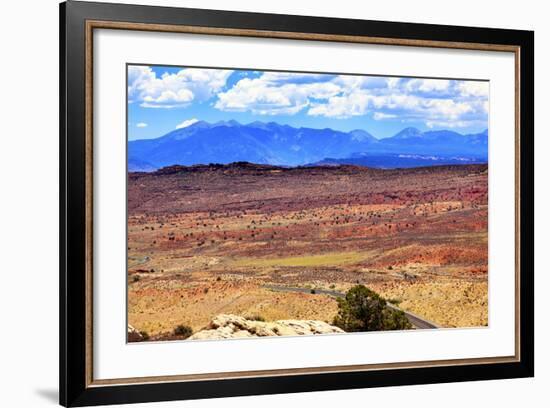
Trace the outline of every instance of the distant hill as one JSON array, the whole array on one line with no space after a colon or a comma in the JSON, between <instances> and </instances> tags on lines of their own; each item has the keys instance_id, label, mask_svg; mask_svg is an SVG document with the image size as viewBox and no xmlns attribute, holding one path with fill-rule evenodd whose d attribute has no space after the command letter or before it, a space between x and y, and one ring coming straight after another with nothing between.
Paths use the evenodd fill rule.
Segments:
<instances>
[{"instance_id":1,"label":"distant hill","mask_svg":"<svg viewBox=\"0 0 550 408\"><path fill-rule=\"evenodd\" d=\"M445 130L422 132L414 128L406 128L394 136L380 141L383 148L376 153L399 153L442 156L466 156L482 158L486 160L488 153L488 131L486 130L480 133L464 135L450 130Z\"/></svg>"},{"instance_id":2,"label":"distant hill","mask_svg":"<svg viewBox=\"0 0 550 408\"><path fill-rule=\"evenodd\" d=\"M137 159L132 157L128 159L128 171L133 172L149 172L154 171L158 168L153 165L143 160Z\"/></svg>"},{"instance_id":3,"label":"distant hill","mask_svg":"<svg viewBox=\"0 0 550 408\"><path fill-rule=\"evenodd\" d=\"M255 122L244 125L234 121L225 121L212 124L200 120L189 127L175 130L157 139L138 140L128 142L129 171L148 171L176 164L183 165L218 163L223 164L244 161L261 164L288 166L306 165L325 161L356 160L358 165L364 161L365 157L407 155L433 156L451 161L436 164L456 164L461 160L472 163L487 161L487 131L473 135L463 135L449 130L424 132L409 127L390 138L378 139L364 130L345 132L328 129L296 128L271 122ZM433 165L435 160L422 161L422 165Z\"/></svg>"},{"instance_id":4,"label":"distant hill","mask_svg":"<svg viewBox=\"0 0 550 408\"><path fill-rule=\"evenodd\" d=\"M446 165L479 164L487 163L487 160L483 158L452 156L454 157L431 156L426 156L411 154L365 154L361 155L357 155L347 158L335 159L327 158L315 163L310 164L310 166L327 166L350 165L360 166L383 169L388 168L407 168Z\"/></svg>"}]
</instances>

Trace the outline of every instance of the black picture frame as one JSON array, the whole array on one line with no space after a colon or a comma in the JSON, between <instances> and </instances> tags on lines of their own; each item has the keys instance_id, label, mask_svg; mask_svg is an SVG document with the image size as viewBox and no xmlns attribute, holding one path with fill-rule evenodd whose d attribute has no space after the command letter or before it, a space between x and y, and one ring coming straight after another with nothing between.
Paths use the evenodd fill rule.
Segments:
<instances>
[{"instance_id":1,"label":"black picture frame","mask_svg":"<svg viewBox=\"0 0 550 408\"><path fill-rule=\"evenodd\" d=\"M129 403L329 390L526 377L534 376L534 33L530 31L374 21L161 7L68 1L60 5L60 305L60 405L79 406ZM519 357L517 361L476 364L445 365L408 368L285 375L277 375L209 380L92 385L86 368L89 361L89 334L86 322L90 299L86 275L86 265L88 256L87 215L86 163L89 153L86 142L87 122L86 109L86 30L88 21L99 21L171 25L293 33L305 33L329 36L349 36L431 42L496 45L517 47L520 67L517 83L519 92L517 129L523 141L517 151L519 176L516 193L521 203L518 220L519 236L517 243L521 249L517 261L519 285L518 310Z\"/></svg>"}]
</instances>

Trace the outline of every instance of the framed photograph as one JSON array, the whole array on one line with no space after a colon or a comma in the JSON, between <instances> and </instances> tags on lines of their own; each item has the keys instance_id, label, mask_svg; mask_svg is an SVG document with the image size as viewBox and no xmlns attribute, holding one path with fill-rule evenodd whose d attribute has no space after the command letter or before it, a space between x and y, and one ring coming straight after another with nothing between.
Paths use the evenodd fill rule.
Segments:
<instances>
[{"instance_id":1,"label":"framed photograph","mask_svg":"<svg viewBox=\"0 0 550 408\"><path fill-rule=\"evenodd\" d=\"M65 407L523 377L534 376L533 264L534 180L533 160L534 33L526 31L81 2L61 3L60 210L60 402Z\"/></svg>"}]
</instances>

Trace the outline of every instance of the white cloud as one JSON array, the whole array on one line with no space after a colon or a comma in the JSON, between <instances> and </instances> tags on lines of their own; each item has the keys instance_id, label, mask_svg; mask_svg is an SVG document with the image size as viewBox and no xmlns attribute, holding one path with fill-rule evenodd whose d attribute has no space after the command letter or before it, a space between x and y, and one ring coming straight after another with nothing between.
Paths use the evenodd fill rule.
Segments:
<instances>
[{"instance_id":1,"label":"white cloud","mask_svg":"<svg viewBox=\"0 0 550 408\"><path fill-rule=\"evenodd\" d=\"M317 115L338 118L345 118L372 113L373 119L378 120L398 118L402 121L417 121L433 127L466 127L472 125L487 126L488 100L487 87L471 82L443 80L406 79L386 78L384 86L371 82L368 87L364 87L359 81L349 88L343 90L341 94L313 104L308 111L309 115ZM353 81L339 82L349 84Z\"/></svg>"},{"instance_id":2,"label":"white cloud","mask_svg":"<svg viewBox=\"0 0 550 408\"><path fill-rule=\"evenodd\" d=\"M373 116L375 120L400 117L404 119L413 117L420 120L427 119L438 119L455 120L464 115L475 110L469 103L452 99L426 98L412 94L408 94L395 92L384 95L376 95L362 88L341 96L337 96L313 105L308 111L308 115L341 118L364 115L374 110Z\"/></svg>"},{"instance_id":3,"label":"white cloud","mask_svg":"<svg viewBox=\"0 0 550 408\"><path fill-rule=\"evenodd\" d=\"M489 82L481 81L466 81L468 82L463 81L458 84L458 88L462 96L488 97L489 93Z\"/></svg>"},{"instance_id":4,"label":"white cloud","mask_svg":"<svg viewBox=\"0 0 550 408\"><path fill-rule=\"evenodd\" d=\"M332 82L339 85L344 93L350 93L359 89L369 89L373 90L378 89L383 89L387 88L388 84L387 78L381 77L358 76L346 75L340 75L332 80Z\"/></svg>"},{"instance_id":5,"label":"white cloud","mask_svg":"<svg viewBox=\"0 0 550 408\"><path fill-rule=\"evenodd\" d=\"M455 122L458 127L469 123L486 121L488 106L488 95L486 83L440 79L419 79L376 77L363 76L278 73L268 72L256 78L242 78L229 90L219 93L215 108L226 111L250 112L262 115L295 114L304 110L307 115L342 118L371 114L375 120L392 119L398 118L403 121L419 121L433 125Z\"/></svg>"},{"instance_id":6,"label":"white cloud","mask_svg":"<svg viewBox=\"0 0 550 408\"><path fill-rule=\"evenodd\" d=\"M472 111L473 107L469 103L465 102L458 102L454 100L450 99L430 99L424 103L424 109L426 110L425 114L432 116L441 116L450 119L458 119L463 115Z\"/></svg>"},{"instance_id":7,"label":"white cloud","mask_svg":"<svg viewBox=\"0 0 550 408\"><path fill-rule=\"evenodd\" d=\"M434 93L447 91L451 85L451 81L447 80L437 79L412 79L407 81L405 86L407 90L412 92L416 91L424 93Z\"/></svg>"},{"instance_id":8,"label":"white cloud","mask_svg":"<svg viewBox=\"0 0 550 408\"><path fill-rule=\"evenodd\" d=\"M214 106L218 109L228 111L250 111L255 114L266 115L275 115L282 114L289 115L297 113L309 105L311 99L325 99L337 94L342 89L337 85L330 82L314 82L321 76L313 74L299 74L277 73L267 72L256 78L243 78L229 90L218 94L218 99ZM287 82L291 78L294 82Z\"/></svg>"},{"instance_id":9,"label":"white cloud","mask_svg":"<svg viewBox=\"0 0 550 408\"><path fill-rule=\"evenodd\" d=\"M402 78L390 77L392 78L387 78L386 80L388 88L392 89L393 88L397 88L402 81Z\"/></svg>"},{"instance_id":10,"label":"white cloud","mask_svg":"<svg viewBox=\"0 0 550 408\"><path fill-rule=\"evenodd\" d=\"M264 72L261 76L262 81L273 83L286 83L290 82L297 83L317 82L325 80L326 76L325 74L296 73L288 72Z\"/></svg>"},{"instance_id":11,"label":"white cloud","mask_svg":"<svg viewBox=\"0 0 550 408\"><path fill-rule=\"evenodd\" d=\"M469 121L459 121L456 120L452 121L428 121L426 122L426 126L430 128L464 128L472 125L473 124Z\"/></svg>"},{"instance_id":12,"label":"white cloud","mask_svg":"<svg viewBox=\"0 0 550 408\"><path fill-rule=\"evenodd\" d=\"M136 127L140 128L144 128L148 126L147 123L141 122L140 122L136 124Z\"/></svg>"},{"instance_id":13,"label":"white cloud","mask_svg":"<svg viewBox=\"0 0 550 408\"><path fill-rule=\"evenodd\" d=\"M187 68L174 73L164 73L159 78L149 66L129 66L128 71L128 98L130 103L137 101L142 107L153 108L176 108L189 106L190 102L207 100L223 89L229 76L234 71L228 70Z\"/></svg>"},{"instance_id":14,"label":"white cloud","mask_svg":"<svg viewBox=\"0 0 550 408\"><path fill-rule=\"evenodd\" d=\"M199 120L195 118L193 118L191 119L185 120L176 126L176 129L179 129L187 127L193 125L193 124L198 122Z\"/></svg>"},{"instance_id":15,"label":"white cloud","mask_svg":"<svg viewBox=\"0 0 550 408\"><path fill-rule=\"evenodd\" d=\"M346 95L330 97L326 102L320 102L313 105L308 111L308 115L317 116L321 116L339 118L344 118L363 115L367 112L369 105L372 101L373 97L364 92L353 92Z\"/></svg>"},{"instance_id":16,"label":"white cloud","mask_svg":"<svg viewBox=\"0 0 550 408\"><path fill-rule=\"evenodd\" d=\"M269 72L254 72L254 77L242 76L230 89L224 90L228 78L233 71L212 69L183 69L173 73L165 73L159 76L149 67L131 66L128 73L129 84L128 88L129 102L139 103L141 107L160 108L186 107L192 103L214 99L213 106L222 111L249 112L259 115L293 115L303 111L308 115L343 119L355 116L371 115L374 120L397 119L408 122L424 122L427 126L466 127L470 124L487 123L489 82L434 79L380 77ZM195 123L196 119L188 119L176 127L181 128Z\"/></svg>"},{"instance_id":17,"label":"white cloud","mask_svg":"<svg viewBox=\"0 0 550 408\"><path fill-rule=\"evenodd\" d=\"M380 120L396 118L398 116L394 114L389 114L381 112L376 112L373 114L373 118L376 120Z\"/></svg>"}]
</instances>

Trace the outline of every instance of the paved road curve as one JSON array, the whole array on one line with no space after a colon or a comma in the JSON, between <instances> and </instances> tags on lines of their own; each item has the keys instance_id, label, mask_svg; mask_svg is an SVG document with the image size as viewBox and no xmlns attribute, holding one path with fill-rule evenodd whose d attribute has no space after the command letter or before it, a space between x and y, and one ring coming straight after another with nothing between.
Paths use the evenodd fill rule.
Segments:
<instances>
[{"instance_id":1,"label":"paved road curve","mask_svg":"<svg viewBox=\"0 0 550 408\"><path fill-rule=\"evenodd\" d=\"M439 326L412 313L405 311L390 303L387 303L388 307L397 310L401 310L415 329L434 329L439 328ZM290 287L274 285L263 285L264 288L269 289L274 291L285 292L292 292L311 293L311 289L295 287ZM345 293L330 290L320 289L315 289L315 294L322 294L337 297L344 297Z\"/></svg>"}]
</instances>

